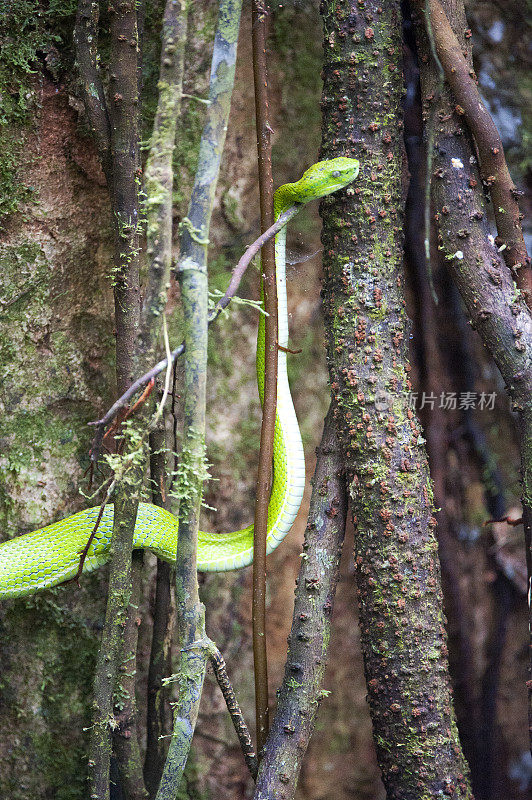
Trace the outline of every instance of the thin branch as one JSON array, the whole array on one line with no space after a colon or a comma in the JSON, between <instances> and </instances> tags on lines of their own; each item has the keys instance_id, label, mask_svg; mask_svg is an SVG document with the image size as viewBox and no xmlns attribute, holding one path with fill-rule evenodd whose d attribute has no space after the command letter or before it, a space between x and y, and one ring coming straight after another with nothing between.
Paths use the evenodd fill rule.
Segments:
<instances>
[{"instance_id":1,"label":"thin branch","mask_svg":"<svg viewBox=\"0 0 532 800\"><path fill-rule=\"evenodd\" d=\"M76 51L76 60L82 83L82 96L89 123L94 135L95 140L104 173L110 190L112 186L111 131L107 103L99 69L98 42L99 18L99 0L79 0L74 31L74 39Z\"/></svg>"},{"instance_id":2,"label":"thin branch","mask_svg":"<svg viewBox=\"0 0 532 800\"><path fill-rule=\"evenodd\" d=\"M301 207L299 204L295 204L282 213L273 224L268 227L246 250L233 271L232 276L225 294L218 301L210 316L209 323L213 322L228 305L237 292L239 285L246 270L253 258L265 244L270 240L297 214Z\"/></svg>"},{"instance_id":3,"label":"thin branch","mask_svg":"<svg viewBox=\"0 0 532 800\"><path fill-rule=\"evenodd\" d=\"M224 698L248 768L254 780L257 778L258 762L254 749L252 739L243 716L227 673L226 663L219 649L213 643L210 652L210 660L219 686Z\"/></svg>"},{"instance_id":4,"label":"thin branch","mask_svg":"<svg viewBox=\"0 0 532 800\"><path fill-rule=\"evenodd\" d=\"M496 127L480 96L474 72L468 64L439 0L429 0L435 46L448 83L458 104L454 109L457 114L463 115L474 137L478 151L483 182L490 191L498 234L498 245L502 248L503 256L525 298L528 305L532 309L532 271L523 236L521 221L522 217L517 200L517 191L509 173L500 136Z\"/></svg>"},{"instance_id":5,"label":"thin branch","mask_svg":"<svg viewBox=\"0 0 532 800\"><path fill-rule=\"evenodd\" d=\"M259 759L267 736L269 725L269 711L266 630L266 555L268 508L270 496L277 396L277 366L278 362L277 343L278 335L277 298L275 268L275 249L273 241L269 240L262 253L262 283L264 298L264 309L267 314L265 325L265 364L264 391L254 523L253 583L252 612L257 744ZM274 222L272 161L268 101L268 84L266 50L267 42L267 10L265 0L252 0L252 49L255 95L256 132L257 140L261 229L265 232Z\"/></svg>"},{"instance_id":6,"label":"thin branch","mask_svg":"<svg viewBox=\"0 0 532 800\"><path fill-rule=\"evenodd\" d=\"M227 307L237 291L241 280L246 270L253 258L263 245L288 223L299 210L299 205L294 205L285 211L272 226L253 242L246 250L233 271L229 285L224 295L219 300L209 316L209 324L215 321L223 310ZM101 446L107 426L112 422L120 410L126 407L133 396L168 367L168 358L164 358L151 369L132 383L115 402L102 418L88 424L97 428L91 447L91 461L98 461L101 450ZM185 351L185 343L183 341L170 355L172 365Z\"/></svg>"},{"instance_id":7,"label":"thin branch","mask_svg":"<svg viewBox=\"0 0 532 800\"><path fill-rule=\"evenodd\" d=\"M153 615L153 628L148 675L147 698L147 715L146 728L147 738L144 771L145 783L151 798L155 796L162 774L166 757L166 745L164 739L171 732L171 720L169 716L166 693L163 687L163 678L170 673L172 632L175 624L175 608L172 603L170 587L171 567L167 562L157 559L157 571ZM165 509L167 505L167 496L164 489L166 475L165 462L166 444L164 426L160 423L149 435L151 489L152 503Z\"/></svg>"},{"instance_id":8,"label":"thin branch","mask_svg":"<svg viewBox=\"0 0 532 800\"><path fill-rule=\"evenodd\" d=\"M139 608L142 586L142 576L144 555L142 551L137 550L133 552L132 565L132 590L128 605L128 613L121 646L121 661L118 672L116 688L113 701L114 720L113 729L113 750L119 771L121 786L125 800L147 800L148 794L144 782L137 724L136 687L137 672L136 667L139 625Z\"/></svg>"},{"instance_id":9,"label":"thin branch","mask_svg":"<svg viewBox=\"0 0 532 800\"><path fill-rule=\"evenodd\" d=\"M302 558L296 589L294 611L284 678L278 697L277 708L260 767L254 800L282 798L290 800L294 797L301 765L313 730L320 701L324 695L322 687L328 651L332 613L347 513L347 497L341 450L331 407L325 421L321 443L318 450Z\"/></svg>"},{"instance_id":10,"label":"thin branch","mask_svg":"<svg viewBox=\"0 0 532 800\"><path fill-rule=\"evenodd\" d=\"M181 781L197 719L210 643L205 634L204 608L199 598L197 571L197 544L203 485L206 476L205 461L205 435L208 311L207 250L210 225L222 153L224 146L234 80L241 5L240 0L221 0L212 59L208 107L200 145L198 164L187 217L188 223L182 230L180 258L177 269L184 312L185 345L184 432L180 468L186 475L186 491L182 497L179 510L179 532L176 557L176 590L180 651L178 670L179 698L175 709L174 728L158 793L157 800L174 800Z\"/></svg>"},{"instance_id":11,"label":"thin branch","mask_svg":"<svg viewBox=\"0 0 532 800\"><path fill-rule=\"evenodd\" d=\"M118 392L122 393L130 383L135 370L136 342L139 323L139 282L140 260L138 223L139 219L138 179L139 159L138 46L136 7L133 0L114 2L109 7L111 43L109 66L112 170L113 178L110 190L115 227L115 244L114 295L116 339L116 371ZM137 492L131 490L131 486L117 480L114 502L112 547L109 568L109 586L104 625L94 678L94 711L89 743L89 770L90 796L96 800L109 800L109 777L111 746L110 722L113 718L113 695L115 691L132 588L132 546L138 503ZM143 469L140 465L136 471L134 483L140 486Z\"/></svg>"},{"instance_id":12,"label":"thin branch","mask_svg":"<svg viewBox=\"0 0 532 800\"><path fill-rule=\"evenodd\" d=\"M101 521L106 506L109 502L115 488L116 483L115 479L111 479L109 487L107 490L106 495L101 505L94 525L90 535L84 548L80 555L78 569L74 577L67 582L67 583L72 581L77 583L82 574L85 561L92 542L95 536Z\"/></svg>"}]
</instances>

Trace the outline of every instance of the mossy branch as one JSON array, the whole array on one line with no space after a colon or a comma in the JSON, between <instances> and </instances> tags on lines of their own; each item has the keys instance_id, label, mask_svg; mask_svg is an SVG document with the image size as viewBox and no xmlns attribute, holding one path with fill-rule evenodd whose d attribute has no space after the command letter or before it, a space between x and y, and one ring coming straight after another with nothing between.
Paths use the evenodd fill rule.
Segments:
<instances>
[{"instance_id":1,"label":"mossy branch","mask_svg":"<svg viewBox=\"0 0 532 800\"><path fill-rule=\"evenodd\" d=\"M136 5L130 1L110 4L111 47L109 64L110 78L110 102L109 106L112 180L109 186L115 225L115 267L116 279L114 287L116 339L116 368L118 392L122 393L130 383L135 370L136 338L139 321L139 235L138 170L139 166L138 41ZM89 765L90 795L93 800L108 800L111 741L111 728L115 723L113 715L113 699L132 589L131 570L132 543L138 503L137 492L131 490L131 473L127 485L118 482L114 500L114 522L109 573L109 588L104 626L94 679L94 712L89 744ZM136 470L135 486L140 485L143 470L141 465ZM87 68L95 66L93 60Z\"/></svg>"},{"instance_id":2,"label":"mossy branch","mask_svg":"<svg viewBox=\"0 0 532 800\"><path fill-rule=\"evenodd\" d=\"M181 499L179 511L179 533L176 558L176 596L180 649L178 669L179 698L176 706L173 733L158 793L157 800L174 800L182 777L197 719L208 654L209 641L205 635L204 608L199 598L197 574L197 550L199 523L205 473L205 434L208 310L207 249L211 218L222 153L224 146L234 80L241 5L240 0L221 0L213 50L208 107L200 144L199 159L187 217L189 224L182 228L180 257L177 269L183 303L185 339L184 431L180 470L187 483L185 495Z\"/></svg>"},{"instance_id":3,"label":"mossy branch","mask_svg":"<svg viewBox=\"0 0 532 800\"><path fill-rule=\"evenodd\" d=\"M172 248L172 218L173 158L177 122L179 118L181 105L187 21L187 12L184 0L167 0L163 17L161 58L158 88L158 102L145 172L145 193L147 254L149 263L148 277L142 311L140 340L144 358L148 363L152 360L160 330L160 320L165 308L167 288L170 275Z\"/></svg>"}]
</instances>

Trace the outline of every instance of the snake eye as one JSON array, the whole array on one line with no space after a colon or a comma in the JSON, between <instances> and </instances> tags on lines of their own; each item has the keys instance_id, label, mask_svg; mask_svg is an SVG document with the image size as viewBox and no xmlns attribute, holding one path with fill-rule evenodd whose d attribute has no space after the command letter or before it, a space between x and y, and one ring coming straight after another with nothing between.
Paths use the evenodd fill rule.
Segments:
<instances>
[{"instance_id":1,"label":"snake eye","mask_svg":"<svg viewBox=\"0 0 532 800\"><path fill-rule=\"evenodd\" d=\"M337 169L336 171L333 171L332 174L333 177L340 177L340 173Z\"/></svg>"}]
</instances>

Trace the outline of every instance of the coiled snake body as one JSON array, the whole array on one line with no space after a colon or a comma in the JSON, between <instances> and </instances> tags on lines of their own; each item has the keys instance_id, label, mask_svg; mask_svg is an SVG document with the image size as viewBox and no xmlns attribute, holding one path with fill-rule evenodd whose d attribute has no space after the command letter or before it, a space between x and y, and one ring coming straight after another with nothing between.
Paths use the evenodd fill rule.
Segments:
<instances>
[{"instance_id":1,"label":"coiled snake body","mask_svg":"<svg viewBox=\"0 0 532 800\"><path fill-rule=\"evenodd\" d=\"M299 509L305 484L305 466L301 438L288 383L285 352L288 342L288 323L285 272L286 226L277 234L275 244L279 326L278 377L274 451L274 475L268 514L267 550L271 553L290 530ZM44 528L14 538L0 545L0 597L18 597L55 585L76 576L81 554L94 527L99 509L93 508L75 514ZM358 160L341 157L316 163L306 171L299 181L281 186L275 193L275 218L291 206L305 204L311 200L330 194L347 185L358 176ZM253 557L253 524L241 530L225 534L199 532L198 555L198 569L202 571L226 571L250 565ZM148 549L169 562L175 561L177 547L178 523L172 514L152 504L140 503L134 534L134 547ZM84 572L92 571L108 561L113 524L113 507L107 506L84 562ZM261 403L263 398L265 337L264 319L261 314L257 344L257 377Z\"/></svg>"}]
</instances>

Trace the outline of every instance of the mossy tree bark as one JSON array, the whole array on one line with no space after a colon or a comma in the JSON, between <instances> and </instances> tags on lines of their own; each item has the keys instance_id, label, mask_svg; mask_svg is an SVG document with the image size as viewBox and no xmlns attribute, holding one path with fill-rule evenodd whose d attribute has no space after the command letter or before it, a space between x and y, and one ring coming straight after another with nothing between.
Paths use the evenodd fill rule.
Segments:
<instances>
[{"instance_id":1,"label":"mossy tree bark","mask_svg":"<svg viewBox=\"0 0 532 800\"><path fill-rule=\"evenodd\" d=\"M402 291L402 223L401 22L399 2L369 2L324 3L325 48L322 157L345 155L361 159L361 172L354 186L322 201L324 260L324 304L331 385L338 408L337 422L342 442L355 527L355 557L365 671L377 754L389 798L471 797L465 760L460 747L450 695L445 632L429 472L420 426L409 406L408 325Z\"/></svg>"}]
</instances>

